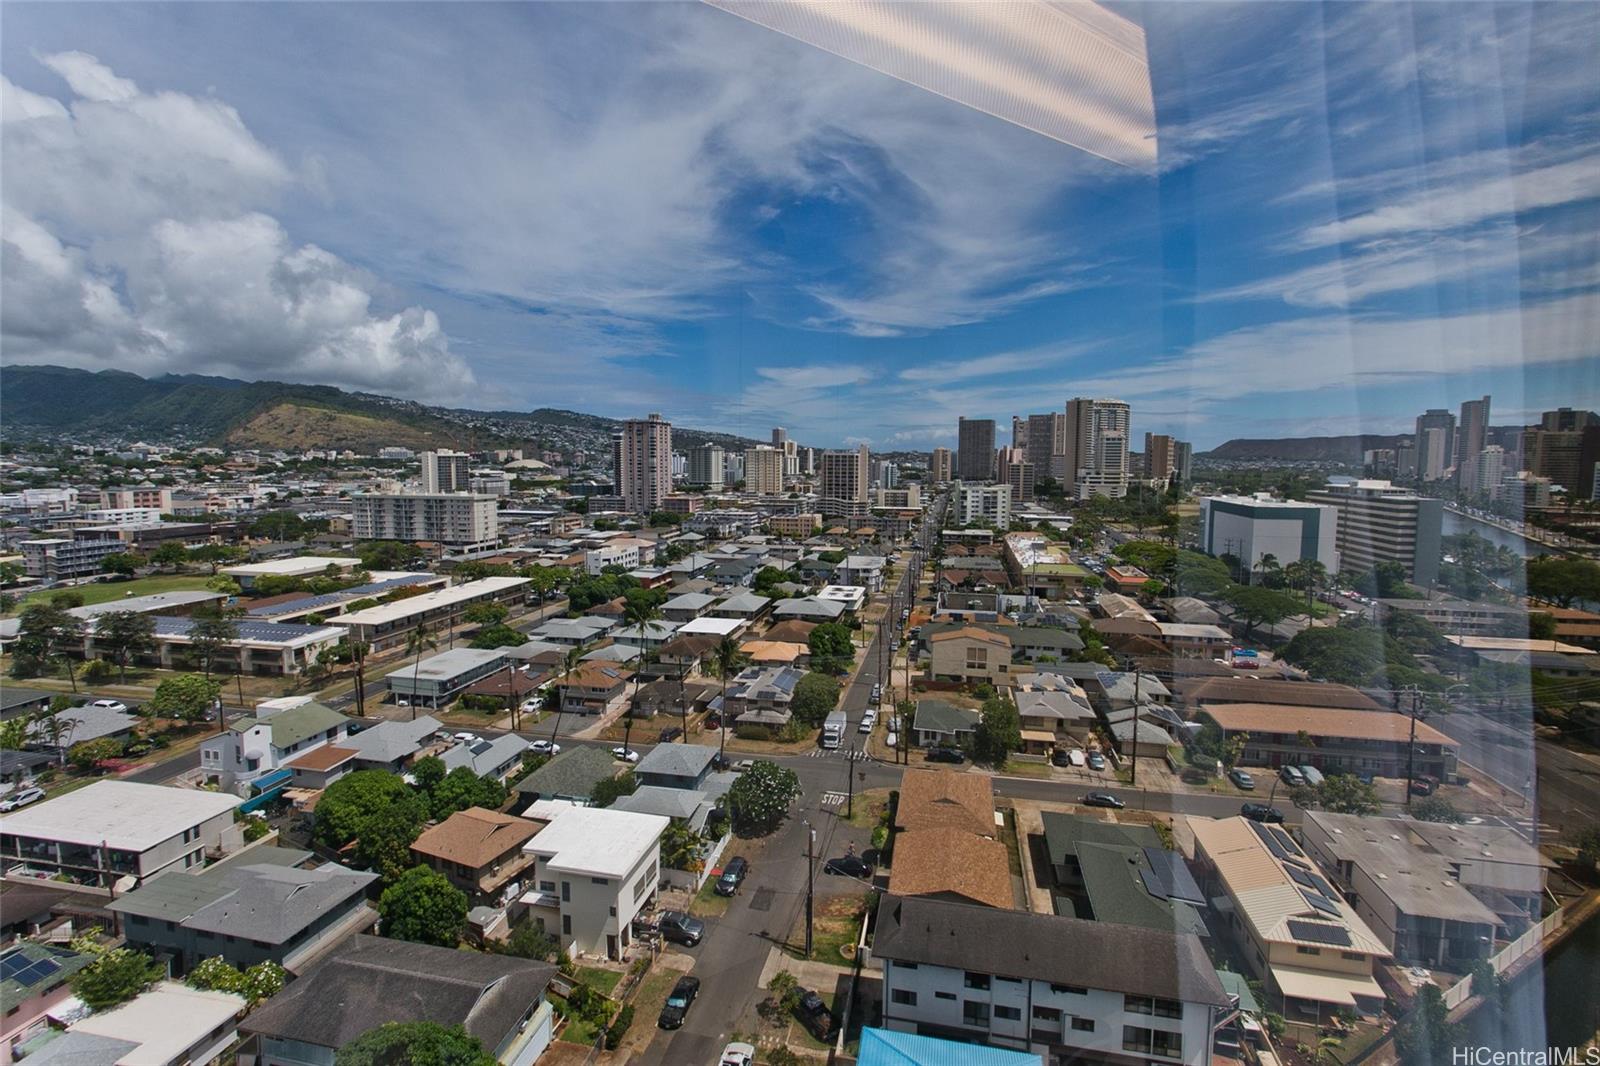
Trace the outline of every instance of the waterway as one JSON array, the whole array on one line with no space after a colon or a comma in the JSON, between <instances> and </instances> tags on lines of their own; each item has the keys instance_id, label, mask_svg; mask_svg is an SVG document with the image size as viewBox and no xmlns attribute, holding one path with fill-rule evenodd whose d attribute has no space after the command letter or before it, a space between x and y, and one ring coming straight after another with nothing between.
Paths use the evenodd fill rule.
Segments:
<instances>
[{"instance_id":1,"label":"waterway","mask_svg":"<svg viewBox=\"0 0 1600 1066\"><path fill-rule=\"evenodd\" d=\"M1445 535L1462 534L1473 532L1496 545L1518 553L1525 558L1533 556L1552 553L1553 549L1496 525L1445 508L1442 520L1442 531Z\"/></svg>"},{"instance_id":2,"label":"waterway","mask_svg":"<svg viewBox=\"0 0 1600 1066\"><path fill-rule=\"evenodd\" d=\"M1466 1019L1466 1044L1505 1050L1578 1047L1595 1038L1600 1028L1600 917L1593 917L1543 959L1543 966L1531 966L1514 981L1504 1017L1482 1007Z\"/></svg>"}]
</instances>

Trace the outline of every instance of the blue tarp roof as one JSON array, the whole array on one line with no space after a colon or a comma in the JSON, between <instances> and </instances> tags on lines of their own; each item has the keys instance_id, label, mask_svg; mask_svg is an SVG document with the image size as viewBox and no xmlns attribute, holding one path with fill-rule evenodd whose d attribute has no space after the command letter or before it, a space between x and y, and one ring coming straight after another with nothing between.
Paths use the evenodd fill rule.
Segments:
<instances>
[{"instance_id":1,"label":"blue tarp roof","mask_svg":"<svg viewBox=\"0 0 1600 1066\"><path fill-rule=\"evenodd\" d=\"M857 1059L858 1066L1044 1066L1040 1055L881 1029L865 1028L862 1032Z\"/></svg>"}]
</instances>

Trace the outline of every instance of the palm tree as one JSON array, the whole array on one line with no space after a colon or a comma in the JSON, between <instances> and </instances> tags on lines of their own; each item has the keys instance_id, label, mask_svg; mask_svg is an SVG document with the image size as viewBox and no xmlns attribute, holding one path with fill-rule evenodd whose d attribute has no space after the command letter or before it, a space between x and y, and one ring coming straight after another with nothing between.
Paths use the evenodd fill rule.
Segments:
<instances>
[{"instance_id":1,"label":"palm tree","mask_svg":"<svg viewBox=\"0 0 1600 1066\"><path fill-rule=\"evenodd\" d=\"M625 729L624 750L628 748L644 668L649 658L649 639L648 626L662 617L662 612L656 604L643 596L635 595L627 598L624 603L623 616L626 622L637 629L641 643L639 668L634 671L634 699L625 707L624 716Z\"/></svg>"},{"instance_id":2,"label":"palm tree","mask_svg":"<svg viewBox=\"0 0 1600 1066\"><path fill-rule=\"evenodd\" d=\"M1270 587L1272 578L1281 572L1281 567L1274 553L1263 554L1256 565L1256 570L1260 575L1261 583Z\"/></svg>"},{"instance_id":3,"label":"palm tree","mask_svg":"<svg viewBox=\"0 0 1600 1066\"><path fill-rule=\"evenodd\" d=\"M567 651L564 657L562 681L569 681L581 661L582 653L582 646L574 646ZM551 746L553 752L559 732L565 700L562 690L563 686L557 686L557 712L551 736Z\"/></svg>"},{"instance_id":4,"label":"palm tree","mask_svg":"<svg viewBox=\"0 0 1600 1066\"><path fill-rule=\"evenodd\" d=\"M416 709L418 700L417 681L420 668L420 659L424 650L436 650L438 646L437 639L424 622L419 622L407 637L406 653L415 655L413 678L413 686L411 692L411 720L416 720Z\"/></svg>"},{"instance_id":5,"label":"palm tree","mask_svg":"<svg viewBox=\"0 0 1600 1066\"><path fill-rule=\"evenodd\" d=\"M729 710L727 703L727 689L729 677L735 672L745 658L737 642L730 636L724 636L713 650L712 655L722 681L721 726L719 744L719 764L725 762L725 743L728 726Z\"/></svg>"}]
</instances>

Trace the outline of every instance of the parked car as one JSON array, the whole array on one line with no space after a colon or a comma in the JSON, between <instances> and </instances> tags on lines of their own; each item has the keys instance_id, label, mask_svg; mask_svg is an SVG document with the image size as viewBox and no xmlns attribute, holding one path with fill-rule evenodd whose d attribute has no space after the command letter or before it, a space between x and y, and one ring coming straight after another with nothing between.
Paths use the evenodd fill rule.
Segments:
<instances>
[{"instance_id":1,"label":"parked car","mask_svg":"<svg viewBox=\"0 0 1600 1066\"><path fill-rule=\"evenodd\" d=\"M1245 817L1262 823L1281 823L1285 820L1282 811L1275 807L1260 803L1248 802L1242 805L1241 814Z\"/></svg>"},{"instance_id":2,"label":"parked car","mask_svg":"<svg viewBox=\"0 0 1600 1066\"><path fill-rule=\"evenodd\" d=\"M454 733L453 738L457 743L474 744L479 742L481 738L477 735L471 732L462 731Z\"/></svg>"},{"instance_id":3,"label":"parked car","mask_svg":"<svg viewBox=\"0 0 1600 1066\"><path fill-rule=\"evenodd\" d=\"M736 1041L725 1045L717 1066L753 1066L757 1049L749 1043Z\"/></svg>"},{"instance_id":4,"label":"parked car","mask_svg":"<svg viewBox=\"0 0 1600 1066\"><path fill-rule=\"evenodd\" d=\"M533 753L551 755L559 754L562 749L559 743L546 739L537 739L530 742L527 750Z\"/></svg>"},{"instance_id":5,"label":"parked car","mask_svg":"<svg viewBox=\"0 0 1600 1066\"><path fill-rule=\"evenodd\" d=\"M668 997L658 1019L658 1025L663 1029L674 1030L681 1027L689 1010L697 995L701 983L698 978L686 975L678 980Z\"/></svg>"},{"instance_id":6,"label":"parked car","mask_svg":"<svg viewBox=\"0 0 1600 1066\"><path fill-rule=\"evenodd\" d=\"M831 1036L833 1029L833 1015L817 991L806 990L802 995L798 1010L799 1017L806 1028L817 1040L826 1042Z\"/></svg>"},{"instance_id":7,"label":"parked car","mask_svg":"<svg viewBox=\"0 0 1600 1066\"><path fill-rule=\"evenodd\" d=\"M735 895L749 872L749 862L743 856L735 856L725 866L714 887L715 894L722 896L731 896Z\"/></svg>"},{"instance_id":8,"label":"parked car","mask_svg":"<svg viewBox=\"0 0 1600 1066\"><path fill-rule=\"evenodd\" d=\"M618 746L611 749L611 753L615 759L631 764L637 763L640 758L639 753L632 749Z\"/></svg>"},{"instance_id":9,"label":"parked car","mask_svg":"<svg viewBox=\"0 0 1600 1066\"><path fill-rule=\"evenodd\" d=\"M1086 760L1085 753L1079 748L1069 749L1068 756L1070 763L1073 767L1081 768L1086 765Z\"/></svg>"},{"instance_id":10,"label":"parked car","mask_svg":"<svg viewBox=\"0 0 1600 1066\"><path fill-rule=\"evenodd\" d=\"M1103 771L1106 766L1106 761L1104 756L1098 751L1090 751L1086 758L1087 764L1090 769L1097 771Z\"/></svg>"},{"instance_id":11,"label":"parked car","mask_svg":"<svg viewBox=\"0 0 1600 1066\"><path fill-rule=\"evenodd\" d=\"M108 698L102 698L90 702L87 706L97 709L123 713L128 712L129 708L127 704L119 700Z\"/></svg>"},{"instance_id":12,"label":"parked car","mask_svg":"<svg viewBox=\"0 0 1600 1066\"><path fill-rule=\"evenodd\" d=\"M1410 788L1412 795L1427 796L1433 795L1438 786L1438 781L1430 775L1420 774L1413 778Z\"/></svg>"},{"instance_id":13,"label":"parked car","mask_svg":"<svg viewBox=\"0 0 1600 1066\"><path fill-rule=\"evenodd\" d=\"M702 921L683 912L669 910L661 913L658 929L663 939L688 946L697 945L703 936L705 927Z\"/></svg>"},{"instance_id":14,"label":"parked car","mask_svg":"<svg viewBox=\"0 0 1600 1066\"><path fill-rule=\"evenodd\" d=\"M1229 780L1238 788L1245 791L1253 791L1255 787L1255 780L1251 774L1241 769L1236 768L1228 772Z\"/></svg>"},{"instance_id":15,"label":"parked car","mask_svg":"<svg viewBox=\"0 0 1600 1066\"><path fill-rule=\"evenodd\" d=\"M677 740L683 736L683 728L674 726L661 731L658 740L661 743L669 743Z\"/></svg>"},{"instance_id":16,"label":"parked car","mask_svg":"<svg viewBox=\"0 0 1600 1066\"><path fill-rule=\"evenodd\" d=\"M864 734L871 734L875 725L876 717L876 713L870 709L864 713L858 728L858 732Z\"/></svg>"},{"instance_id":17,"label":"parked car","mask_svg":"<svg viewBox=\"0 0 1600 1066\"><path fill-rule=\"evenodd\" d=\"M958 748L943 746L938 746L929 749L926 755L926 762L946 763L959 765L965 763L965 754Z\"/></svg>"},{"instance_id":18,"label":"parked car","mask_svg":"<svg viewBox=\"0 0 1600 1066\"><path fill-rule=\"evenodd\" d=\"M875 706L881 704L882 696L882 691L881 686L875 684L871 690L870 703Z\"/></svg>"},{"instance_id":19,"label":"parked car","mask_svg":"<svg viewBox=\"0 0 1600 1066\"><path fill-rule=\"evenodd\" d=\"M873 872L874 867L857 855L848 855L828 860L824 866L824 874L846 876L863 880L869 879Z\"/></svg>"},{"instance_id":20,"label":"parked car","mask_svg":"<svg viewBox=\"0 0 1600 1066\"><path fill-rule=\"evenodd\" d=\"M897 747L898 735L892 728L886 735L885 743L889 748L893 748Z\"/></svg>"},{"instance_id":21,"label":"parked car","mask_svg":"<svg viewBox=\"0 0 1600 1066\"><path fill-rule=\"evenodd\" d=\"M523 701L520 705L520 709L523 714L536 714L541 708L541 700L537 697L533 697Z\"/></svg>"},{"instance_id":22,"label":"parked car","mask_svg":"<svg viewBox=\"0 0 1600 1066\"><path fill-rule=\"evenodd\" d=\"M1051 764L1058 767L1067 767L1071 765L1070 759L1067 750L1056 748L1051 755Z\"/></svg>"},{"instance_id":23,"label":"parked car","mask_svg":"<svg viewBox=\"0 0 1600 1066\"><path fill-rule=\"evenodd\" d=\"M707 714L703 722L704 728L709 729L722 729L722 723L720 715L714 712Z\"/></svg>"},{"instance_id":24,"label":"parked car","mask_svg":"<svg viewBox=\"0 0 1600 1066\"><path fill-rule=\"evenodd\" d=\"M1100 792L1089 792L1082 798L1082 804L1087 806L1120 809L1125 807L1125 802L1110 793Z\"/></svg>"},{"instance_id":25,"label":"parked car","mask_svg":"<svg viewBox=\"0 0 1600 1066\"><path fill-rule=\"evenodd\" d=\"M1292 765L1285 765L1280 770L1279 776L1284 783L1292 787L1299 787L1306 784L1306 779L1297 767Z\"/></svg>"},{"instance_id":26,"label":"parked car","mask_svg":"<svg viewBox=\"0 0 1600 1066\"><path fill-rule=\"evenodd\" d=\"M737 773L743 773L752 769L755 763L754 759L741 759L733 765L733 771Z\"/></svg>"},{"instance_id":27,"label":"parked car","mask_svg":"<svg viewBox=\"0 0 1600 1066\"><path fill-rule=\"evenodd\" d=\"M0 812L10 812L31 804L45 798L45 793L43 789L36 787L26 787L0 799Z\"/></svg>"},{"instance_id":28,"label":"parked car","mask_svg":"<svg viewBox=\"0 0 1600 1066\"><path fill-rule=\"evenodd\" d=\"M1325 779L1324 775L1315 767L1308 765L1300 765L1298 768L1307 785L1314 787L1319 787L1324 783Z\"/></svg>"}]
</instances>

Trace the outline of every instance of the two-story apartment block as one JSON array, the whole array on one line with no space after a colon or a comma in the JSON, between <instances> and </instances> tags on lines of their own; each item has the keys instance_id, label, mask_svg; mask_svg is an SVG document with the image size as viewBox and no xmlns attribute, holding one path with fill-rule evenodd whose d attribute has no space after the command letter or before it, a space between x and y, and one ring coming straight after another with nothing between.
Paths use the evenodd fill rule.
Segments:
<instances>
[{"instance_id":1,"label":"two-story apartment block","mask_svg":"<svg viewBox=\"0 0 1600 1066\"><path fill-rule=\"evenodd\" d=\"M258 705L253 716L232 721L226 731L202 743L201 750L201 770L208 777L214 777L224 790L243 793L255 781L279 769L296 756L344 740L348 731L348 720L344 715L306 697L292 697L286 699L266 701Z\"/></svg>"},{"instance_id":2,"label":"two-story apartment block","mask_svg":"<svg viewBox=\"0 0 1600 1066\"><path fill-rule=\"evenodd\" d=\"M1386 711L1358 711L1284 706L1262 703L1214 704L1202 711L1222 729L1226 740L1243 733L1248 738L1239 761L1244 765L1277 768L1285 764L1310 765L1327 772L1403 777L1408 773L1425 774L1442 781L1454 781L1457 769L1459 743L1433 726L1398 713Z\"/></svg>"},{"instance_id":3,"label":"two-story apartment block","mask_svg":"<svg viewBox=\"0 0 1600 1066\"><path fill-rule=\"evenodd\" d=\"M530 917L572 954L619 958L632 941L631 921L654 898L660 879L660 838L670 822L667 817L601 808L573 806L561 811L524 846L538 861L524 878L535 886L519 899Z\"/></svg>"},{"instance_id":4,"label":"two-story apartment block","mask_svg":"<svg viewBox=\"0 0 1600 1066\"><path fill-rule=\"evenodd\" d=\"M930 653L929 676L934 680L957 681L969 684L984 682L998 688L1006 687L1010 681L1013 644L1005 634L971 626L935 633L928 638Z\"/></svg>"},{"instance_id":5,"label":"two-story apartment block","mask_svg":"<svg viewBox=\"0 0 1600 1066\"><path fill-rule=\"evenodd\" d=\"M1029 1051L1045 1056L1047 1061L1166 1062L1210 1066L1214 1023L1230 1003L1197 937L1138 927L1023 912L927 898L886 895L879 905L872 951L883 967L883 1027L888 1029Z\"/></svg>"},{"instance_id":6,"label":"two-story apartment block","mask_svg":"<svg viewBox=\"0 0 1600 1066\"><path fill-rule=\"evenodd\" d=\"M737 674L730 684L722 706L723 719L731 718L740 725L783 726L789 721L791 704L795 688L804 675L802 671L789 667L750 667Z\"/></svg>"},{"instance_id":7,"label":"two-story apartment block","mask_svg":"<svg viewBox=\"0 0 1600 1066\"><path fill-rule=\"evenodd\" d=\"M126 877L139 882L172 869L191 869L205 865L208 853L216 855L239 848L243 836L232 815L242 800L229 794L124 781L102 780L50 800L8 813L0 827L0 861L8 873L61 878L108 889Z\"/></svg>"},{"instance_id":8,"label":"two-story apartment block","mask_svg":"<svg viewBox=\"0 0 1600 1066\"><path fill-rule=\"evenodd\" d=\"M520 892L522 875L534 866L535 856L523 851L524 847L542 827L542 823L476 807L451 814L443 821L423 831L410 847L418 859L443 874L475 904L501 905Z\"/></svg>"},{"instance_id":9,"label":"two-story apartment block","mask_svg":"<svg viewBox=\"0 0 1600 1066\"><path fill-rule=\"evenodd\" d=\"M219 956L241 970L266 960L299 974L342 940L374 927L378 915L366 902L365 893L377 874L351 870L332 862L313 869L304 868L312 853L296 849L258 847L200 871L180 872L148 881L143 886L108 903L108 909L121 915L128 944L159 958L169 959L172 972L180 977L204 959Z\"/></svg>"}]
</instances>

